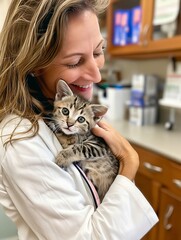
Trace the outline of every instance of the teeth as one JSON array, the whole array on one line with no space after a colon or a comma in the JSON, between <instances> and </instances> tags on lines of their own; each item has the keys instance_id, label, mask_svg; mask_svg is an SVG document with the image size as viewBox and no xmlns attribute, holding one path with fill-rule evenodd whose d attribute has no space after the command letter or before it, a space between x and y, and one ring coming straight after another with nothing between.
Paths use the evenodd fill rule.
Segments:
<instances>
[{"instance_id":1,"label":"teeth","mask_svg":"<svg viewBox=\"0 0 181 240\"><path fill-rule=\"evenodd\" d=\"M88 84L90 85L74 85L79 87L82 88L90 88L92 84Z\"/></svg>"}]
</instances>

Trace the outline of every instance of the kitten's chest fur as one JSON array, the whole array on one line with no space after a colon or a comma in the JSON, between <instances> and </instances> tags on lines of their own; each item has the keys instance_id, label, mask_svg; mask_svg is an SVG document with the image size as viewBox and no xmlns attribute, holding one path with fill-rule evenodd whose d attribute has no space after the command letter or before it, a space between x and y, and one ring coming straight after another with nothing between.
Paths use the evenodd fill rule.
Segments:
<instances>
[{"instance_id":1,"label":"kitten's chest fur","mask_svg":"<svg viewBox=\"0 0 181 240\"><path fill-rule=\"evenodd\" d=\"M62 133L56 133L56 135L60 143L64 150L65 149L69 147L69 146L79 142L78 135L65 135L65 134L61 132Z\"/></svg>"}]
</instances>

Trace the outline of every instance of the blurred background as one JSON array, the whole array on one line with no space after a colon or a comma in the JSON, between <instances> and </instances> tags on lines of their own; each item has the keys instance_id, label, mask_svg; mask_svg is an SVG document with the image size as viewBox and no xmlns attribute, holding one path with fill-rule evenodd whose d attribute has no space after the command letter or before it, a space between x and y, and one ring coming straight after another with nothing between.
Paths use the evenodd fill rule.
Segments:
<instances>
[{"instance_id":1,"label":"blurred background","mask_svg":"<svg viewBox=\"0 0 181 240\"><path fill-rule=\"evenodd\" d=\"M104 67L101 71L102 76L102 80L99 84L95 85L93 101L107 105L109 109L105 117L124 137L128 139L138 153L140 158L140 167L135 182L154 208L160 220L158 224L142 239L147 240L181 240L180 216L181 208L181 152L180 148L181 132L181 11L180 0L111 0L107 12L101 15L100 22L101 32L107 43L107 47L105 53L106 62ZM15 239L16 233L16 229L12 222L4 215L4 210L0 207L0 240L4 240ZM0 0L0 32L2 27L7 9L11 0Z\"/></svg>"}]
</instances>

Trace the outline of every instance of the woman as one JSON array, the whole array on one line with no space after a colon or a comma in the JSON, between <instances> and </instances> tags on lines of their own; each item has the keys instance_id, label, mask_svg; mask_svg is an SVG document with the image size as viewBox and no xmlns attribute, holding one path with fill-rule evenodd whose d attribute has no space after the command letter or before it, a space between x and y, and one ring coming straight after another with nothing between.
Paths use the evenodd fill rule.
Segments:
<instances>
[{"instance_id":1,"label":"woman","mask_svg":"<svg viewBox=\"0 0 181 240\"><path fill-rule=\"evenodd\" d=\"M51 111L53 101L56 91L56 85L59 79L64 79L73 91L86 99L90 99L92 95L93 85L101 80L100 71L104 63L104 57L103 53L105 44L100 32L97 16L106 8L108 0L13 0L9 9L1 37L0 52L0 119L1 123L0 162L0 201L9 217L15 222L20 240L31 239L31 240L78 239L136 240L141 238L157 221L157 217L150 205L136 187L133 182L139 163L138 155L126 140L108 124L102 121L93 131L96 135L103 137L119 160L122 160L123 166L102 202L97 207L94 197L80 172L72 164L66 171L55 165L55 157L62 148L55 136L43 120L45 111Z\"/></svg>"}]
</instances>

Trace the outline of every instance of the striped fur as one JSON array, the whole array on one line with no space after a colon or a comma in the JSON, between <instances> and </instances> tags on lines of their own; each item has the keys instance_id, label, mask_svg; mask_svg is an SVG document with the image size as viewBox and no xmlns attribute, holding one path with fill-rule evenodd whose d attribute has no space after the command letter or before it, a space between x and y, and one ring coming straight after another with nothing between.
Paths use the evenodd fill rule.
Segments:
<instances>
[{"instance_id":1,"label":"striped fur","mask_svg":"<svg viewBox=\"0 0 181 240\"><path fill-rule=\"evenodd\" d=\"M79 97L74 95L65 82L60 80L58 84L58 90L54 104L53 121L54 119L54 130L57 137L63 148L63 149L58 155L56 159L58 165L65 168L74 162L78 162L79 166L80 166L97 189L100 199L102 200L105 194L114 180L118 172L119 164L118 160L115 158L110 149L104 141L103 139L96 136L91 133L91 128L95 126L96 124L106 112L107 108L99 104L93 104Z\"/></svg>"}]
</instances>

